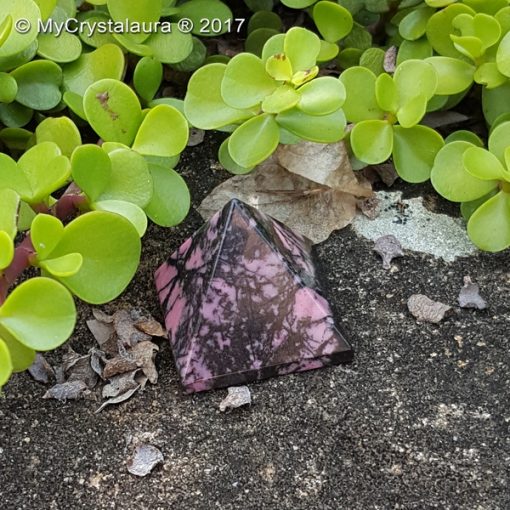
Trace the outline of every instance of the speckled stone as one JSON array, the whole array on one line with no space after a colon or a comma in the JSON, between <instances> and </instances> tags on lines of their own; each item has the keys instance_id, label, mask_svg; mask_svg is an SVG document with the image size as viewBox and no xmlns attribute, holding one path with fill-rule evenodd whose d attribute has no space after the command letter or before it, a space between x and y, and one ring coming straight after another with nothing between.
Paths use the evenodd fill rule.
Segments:
<instances>
[{"instance_id":1,"label":"speckled stone","mask_svg":"<svg viewBox=\"0 0 510 510\"><path fill-rule=\"evenodd\" d=\"M181 246L156 272L156 283L177 368L186 391L190 393L251 382L263 378L319 368L352 359L352 349L335 326L330 307L319 289L309 241L268 216L237 200L232 200Z\"/></svg>"}]
</instances>

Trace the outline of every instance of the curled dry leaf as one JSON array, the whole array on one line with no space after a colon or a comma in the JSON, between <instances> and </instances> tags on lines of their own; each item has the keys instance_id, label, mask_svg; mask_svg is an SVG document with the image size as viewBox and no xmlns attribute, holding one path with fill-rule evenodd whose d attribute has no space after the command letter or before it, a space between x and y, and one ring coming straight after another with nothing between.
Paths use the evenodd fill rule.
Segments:
<instances>
[{"instance_id":1,"label":"curled dry leaf","mask_svg":"<svg viewBox=\"0 0 510 510\"><path fill-rule=\"evenodd\" d=\"M388 73L394 73L396 68L397 54L397 46L391 46L386 50L384 58L383 65L384 70Z\"/></svg>"},{"instance_id":2,"label":"curled dry leaf","mask_svg":"<svg viewBox=\"0 0 510 510\"><path fill-rule=\"evenodd\" d=\"M121 374L135 370L139 367L135 359L130 357L120 356L115 356L117 357L107 360L104 366L103 373L103 379L110 379L115 376Z\"/></svg>"},{"instance_id":3,"label":"curled dry leaf","mask_svg":"<svg viewBox=\"0 0 510 510\"><path fill-rule=\"evenodd\" d=\"M55 378L55 373L53 369L41 353L37 353L33 364L29 367L28 371L32 378L38 382L45 384L48 384L51 379Z\"/></svg>"},{"instance_id":4,"label":"curled dry leaf","mask_svg":"<svg viewBox=\"0 0 510 510\"><path fill-rule=\"evenodd\" d=\"M106 407L110 405L115 405L124 402L130 398L140 387L139 385L129 390L114 398L111 398L102 403L102 404L95 412L95 413L99 413L100 412Z\"/></svg>"},{"instance_id":5,"label":"curled dry leaf","mask_svg":"<svg viewBox=\"0 0 510 510\"><path fill-rule=\"evenodd\" d=\"M80 398L88 389L87 385L84 381L78 380L67 382L57 384L51 388L43 395L43 399L55 399L64 402L68 400L74 400Z\"/></svg>"},{"instance_id":6,"label":"curled dry leaf","mask_svg":"<svg viewBox=\"0 0 510 510\"><path fill-rule=\"evenodd\" d=\"M154 446L149 444L139 444L134 450L132 455L127 462L127 468L130 473L136 476L143 477L147 475L159 464L164 463L164 458L162 452Z\"/></svg>"},{"instance_id":7,"label":"curled dry leaf","mask_svg":"<svg viewBox=\"0 0 510 510\"><path fill-rule=\"evenodd\" d=\"M146 340L136 345L131 349L130 354L136 362L137 366L141 368L143 373L146 375L151 384L156 384L158 379L158 373L154 362L155 360L156 352L159 351L159 347L155 344Z\"/></svg>"},{"instance_id":8,"label":"curled dry leaf","mask_svg":"<svg viewBox=\"0 0 510 510\"><path fill-rule=\"evenodd\" d=\"M151 336L144 333L135 327L135 319L133 319L131 312L126 310L118 310L114 315L114 319L113 324L118 337L122 344L126 347L133 346L140 342L151 340Z\"/></svg>"},{"instance_id":9,"label":"curled dry leaf","mask_svg":"<svg viewBox=\"0 0 510 510\"><path fill-rule=\"evenodd\" d=\"M139 369L132 371L127 373L114 376L110 379L109 383L104 386L102 392L103 398L115 398L129 390L136 388L139 384L136 379L136 376L139 371Z\"/></svg>"},{"instance_id":10,"label":"curled dry leaf","mask_svg":"<svg viewBox=\"0 0 510 510\"><path fill-rule=\"evenodd\" d=\"M118 350L117 343L117 339L113 325L113 316L111 322L104 322L96 318L97 319L88 320L87 325L90 331L98 343L102 351L111 355L115 354Z\"/></svg>"},{"instance_id":11,"label":"curled dry leaf","mask_svg":"<svg viewBox=\"0 0 510 510\"><path fill-rule=\"evenodd\" d=\"M209 218L233 198L237 198L280 221L316 243L326 240L332 231L343 228L350 224L356 213L356 196L367 197L373 195L368 183L360 183L351 168L343 144L315 144L308 142L280 148L277 154L248 174L233 177L218 186L204 200L199 208L199 212L205 219ZM291 167L285 169L276 159Z\"/></svg>"},{"instance_id":12,"label":"curled dry leaf","mask_svg":"<svg viewBox=\"0 0 510 510\"><path fill-rule=\"evenodd\" d=\"M98 381L98 375L91 366L91 354L83 355L76 353L73 349L69 347L68 352L63 357L63 366L64 372L67 382L79 381L83 381L89 389L93 389Z\"/></svg>"},{"instance_id":13,"label":"curled dry leaf","mask_svg":"<svg viewBox=\"0 0 510 510\"><path fill-rule=\"evenodd\" d=\"M487 308L487 302L480 296L479 291L479 285L473 282L469 276L464 276L464 285L460 291L458 299L459 304L461 308L475 308L481 310Z\"/></svg>"},{"instance_id":14,"label":"curled dry leaf","mask_svg":"<svg viewBox=\"0 0 510 510\"><path fill-rule=\"evenodd\" d=\"M408 300L407 305L410 312L418 321L423 322L439 323L444 317L447 312L451 310L451 307L443 303L434 301L424 295L418 294L414 294Z\"/></svg>"},{"instance_id":15,"label":"curled dry leaf","mask_svg":"<svg viewBox=\"0 0 510 510\"><path fill-rule=\"evenodd\" d=\"M396 237L390 234L391 235L380 236L375 242L374 247L374 251L380 255L382 259L384 269L390 269L392 260L395 258L405 256L400 243Z\"/></svg>"},{"instance_id":16,"label":"curled dry leaf","mask_svg":"<svg viewBox=\"0 0 510 510\"><path fill-rule=\"evenodd\" d=\"M240 386L236 387L229 387L227 397L220 403L219 408L222 413L227 409L232 409L240 407L246 405L251 404L251 392L247 386Z\"/></svg>"},{"instance_id":17,"label":"curled dry leaf","mask_svg":"<svg viewBox=\"0 0 510 510\"><path fill-rule=\"evenodd\" d=\"M134 321L134 326L139 330L148 335L152 337L166 337L167 333L161 324L157 321L149 314L142 310L138 309L132 309L131 312L131 316Z\"/></svg>"}]
</instances>

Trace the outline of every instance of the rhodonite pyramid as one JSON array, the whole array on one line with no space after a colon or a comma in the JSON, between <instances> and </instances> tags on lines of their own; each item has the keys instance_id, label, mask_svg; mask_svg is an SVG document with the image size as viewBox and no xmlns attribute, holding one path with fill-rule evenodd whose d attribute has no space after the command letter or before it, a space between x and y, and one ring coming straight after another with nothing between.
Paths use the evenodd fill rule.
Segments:
<instances>
[{"instance_id":1,"label":"rhodonite pyramid","mask_svg":"<svg viewBox=\"0 0 510 510\"><path fill-rule=\"evenodd\" d=\"M156 272L156 283L177 368L186 391L193 392L246 383L267 377L314 369L352 359L352 349L335 326L329 305L320 292L311 255L310 242L278 222L238 200L232 200L179 248Z\"/></svg>"}]
</instances>

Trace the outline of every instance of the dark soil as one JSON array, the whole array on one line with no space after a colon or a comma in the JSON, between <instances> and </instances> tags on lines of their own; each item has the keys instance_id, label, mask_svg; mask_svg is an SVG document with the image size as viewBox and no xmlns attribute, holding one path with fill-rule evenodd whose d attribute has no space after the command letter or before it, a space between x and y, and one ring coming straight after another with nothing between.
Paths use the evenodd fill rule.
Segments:
<instances>
[{"instance_id":1,"label":"dark soil","mask_svg":"<svg viewBox=\"0 0 510 510\"><path fill-rule=\"evenodd\" d=\"M347 227L316 248L324 283L339 323L356 350L354 364L269 380L251 386L254 406L223 414L217 409L226 392L222 390L189 396L182 392L167 343L162 340L158 363L160 381L124 404L94 415L99 403L91 399L64 403L41 399L46 389L24 374L13 376L0 401L0 507L10 509L238 509L451 509L490 510L510 508L508 489L510 413L508 394L510 375L508 364L510 320L510 252L479 255L448 264L428 256L410 253L394 262L398 271L385 271L370 242L359 238ZM151 274L166 257L203 222L194 209L184 224L177 228L165 230L152 227L144 240L143 260L135 280L118 301L104 308L107 312L124 305L144 306L161 319ZM192 188L194 207L226 174L215 168L216 139L210 138L183 157L180 169ZM142 436L161 449L166 462L146 478L139 479L126 472L126 444L132 436ZM421 293L454 306L453 314L438 325L418 324L408 312L405 303L412 293ZM479 283L490 308L483 311L458 309L456 299L465 274ZM81 305L79 325L70 343L76 351L86 352L94 342L83 321L91 316L90 307ZM61 357L63 349L49 357L56 363ZM414 195L419 188L398 186ZM433 193L425 186L421 194Z\"/></svg>"}]
</instances>

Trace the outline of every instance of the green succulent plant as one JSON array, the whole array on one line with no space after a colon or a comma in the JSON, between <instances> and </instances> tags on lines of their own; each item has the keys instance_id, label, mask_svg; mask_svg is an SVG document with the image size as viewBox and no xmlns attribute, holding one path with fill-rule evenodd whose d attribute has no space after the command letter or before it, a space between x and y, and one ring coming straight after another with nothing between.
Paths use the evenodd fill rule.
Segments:
<instances>
[{"instance_id":1,"label":"green succulent plant","mask_svg":"<svg viewBox=\"0 0 510 510\"><path fill-rule=\"evenodd\" d=\"M497 252L510 247L510 122L503 122L492 131L488 143L488 150L469 142L460 140L447 143L437 156L432 170L431 181L438 193L451 201L461 203L461 210L467 221L467 231L474 244L484 251Z\"/></svg>"},{"instance_id":2,"label":"green succulent plant","mask_svg":"<svg viewBox=\"0 0 510 510\"><path fill-rule=\"evenodd\" d=\"M210 64L199 69L191 78L184 104L184 111L191 124L202 129L222 129L233 133L225 140L218 154L221 162L230 172L245 173L269 157L281 142L287 143L302 139L325 143L338 141L344 137L345 118L341 107L345 97L344 86L334 77L316 77L319 69L316 64L320 49L320 40L317 35L303 28L296 27L283 34L274 36L265 43L261 58L249 53L238 54L226 64Z\"/></svg>"},{"instance_id":3,"label":"green succulent plant","mask_svg":"<svg viewBox=\"0 0 510 510\"><path fill-rule=\"evenodd\" d=\"M435 156L444 144L442 137L433 129L418 124L426 113L428 103L436 91L438 79L434 67L426 62L418 60L407 60L399 65L392 76L387 73L382 73L378 76L365 67L358 66L347 69L341 74L340 79L345 86L347 97L343 107L348 120L354 124L350 136L350 145L356 158L367 164L382 163L392 156L398 175L408 182L422 182L428 180ZM420 139L420 145L416 144L416 139Z\"/></svg>"}]
</instances>

